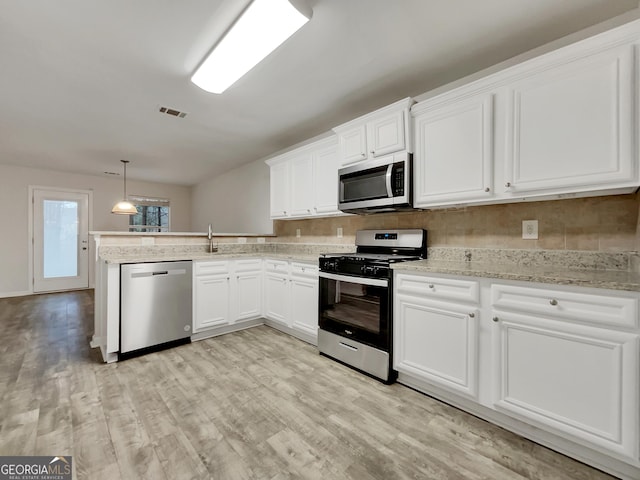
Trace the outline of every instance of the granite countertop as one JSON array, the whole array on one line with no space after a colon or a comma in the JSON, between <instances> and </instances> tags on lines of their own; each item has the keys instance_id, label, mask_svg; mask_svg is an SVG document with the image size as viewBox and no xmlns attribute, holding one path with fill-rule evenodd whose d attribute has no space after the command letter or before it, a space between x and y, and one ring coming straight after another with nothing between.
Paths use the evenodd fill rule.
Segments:
<instances>
[{"instance_id":1,"label":"granite countertop","mask_svg":"<svg viewBox=\"0 0 640 480\"><path fill-rule=\"evenodd\" d=\"M531 282L566 285L629 291L640 291L640 273L621 270L587 269L572 269L562 266L539 266L523 265L515 263L487 263L472 261L452 261L428 259L399 263L391 265L394 270L406 272L425 273L433 273Z\"/></svg>"},{"instance_id":2,"label":"granite countertop","mask_svg":"<svg viewBox=\"0 0 640 480\"><path fill-rule=\"evenodd\" d=\"M222 260L244 258L268 258L316 264L317 266L319 256L305 253L267 253L263 252L239 253L224 253L189 252L185 253L159 254L126 255L104 254L99 257L108 264L148 263L153 262L176 261L203 261Z\"/></svg>"}]
</instances>

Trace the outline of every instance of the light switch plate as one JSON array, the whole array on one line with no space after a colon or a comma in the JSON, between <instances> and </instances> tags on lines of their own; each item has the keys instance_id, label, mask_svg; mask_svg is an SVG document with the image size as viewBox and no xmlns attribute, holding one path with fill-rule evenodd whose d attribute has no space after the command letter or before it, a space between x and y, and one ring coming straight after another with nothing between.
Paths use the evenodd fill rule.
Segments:
<instances>
[{"instance_id":1,"label":"light switch plate","mask_svg":"<svg viewBox=\"0 0 640 480\"><path fill-rule=\"evenodd\" d=\"M155 238L153 237L141 237L141 245L154 245L155 243Z\"/></svg>"},{"instance_id":2,"label":"light switch plate","mask_svg":"<svg viewBox=\"0 0 640 480\"><path fill-rule=\"evenodd\" d=\"M296 230L296 237L299 238L301 237L301 230L302 229L298 228Z\"/></svg>"},{"instance_id":3,"label":"light switch plate","mask_svg":"<svg viewBox=\"0 0 640 480\"><path fill-rule=\"evenodd\" d=\"M524 220L522 223L522 239L538 239L538 220Z\"/></svg>"},{"instance_id":4,"label":"light switch plate","mask_svg":"<svg viewBox=\"0 0 640 480\"><path fill-rule=\"evenodd\" d=\"M337 238L342 238L343 236L343 228L341 227L337 227Z\"/></svg>"}]
</instances>

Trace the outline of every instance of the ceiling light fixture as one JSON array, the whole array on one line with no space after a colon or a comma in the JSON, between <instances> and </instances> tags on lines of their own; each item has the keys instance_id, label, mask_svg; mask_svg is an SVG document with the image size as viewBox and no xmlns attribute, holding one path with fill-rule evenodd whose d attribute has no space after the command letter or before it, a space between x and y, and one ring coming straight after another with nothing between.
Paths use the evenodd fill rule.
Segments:
<instances>
[{"instance_id":1,"label":"ceiling light fixture","mask_svg":"<svg viewBox=\"0 0 640 480\"><path fill-rule=\"evenodd\" d=\"M311 18L312 10L304 5L294 5L288 0L253 0L192 76L191 81L205 91L218 94L223 92L291 36Z\"/></svg>"},{"instance_id":2,"label":"ceiling light fixture","mask_svg":"<svg viewBox=\"0 0 640 480\"><path fill-rule=\"evenodd\" d=\"M126 215L133 215L138 213L136 207L128 201L127 197L126 182L126 167L129 162L128 160L120 160L124 165L124 195L123 200L117 203L112 209L111 213L115 214Z\"/></svg>"}]
</instances>

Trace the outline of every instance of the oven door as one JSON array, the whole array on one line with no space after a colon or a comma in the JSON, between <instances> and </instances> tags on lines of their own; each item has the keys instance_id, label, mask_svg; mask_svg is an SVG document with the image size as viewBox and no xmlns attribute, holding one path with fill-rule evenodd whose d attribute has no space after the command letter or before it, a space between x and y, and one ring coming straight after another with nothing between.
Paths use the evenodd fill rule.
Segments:
<instances>
[{"instance_id":1,"label":"oven door","mask_svg":"<svg viewBox=\"0 0 640 480\"><path fill-rule=\"evenodd\" d=\"M355 277L325 272L320 272L319 305L319 328L379 349L389 352L390 348L390 318L389 279Z\"/></svg>"}]
</instances>

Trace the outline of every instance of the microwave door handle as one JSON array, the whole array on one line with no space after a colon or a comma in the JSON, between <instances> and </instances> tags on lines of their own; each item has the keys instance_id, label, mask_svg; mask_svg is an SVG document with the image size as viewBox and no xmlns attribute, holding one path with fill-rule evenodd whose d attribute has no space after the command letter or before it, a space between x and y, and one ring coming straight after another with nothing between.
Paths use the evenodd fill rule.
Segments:
<instances>
[{"instance_id":1,"label":"microwave door handle","mask_svg":"<svg viewBox=\"0 0 640 480\"><path fill-rule=\"evenodd\" d=\"M388 165L388 166L385 177L386 177L386 186L388 198L393 198L392 183L393 163L392 163Z\"/></svg>"}]
</instances>

